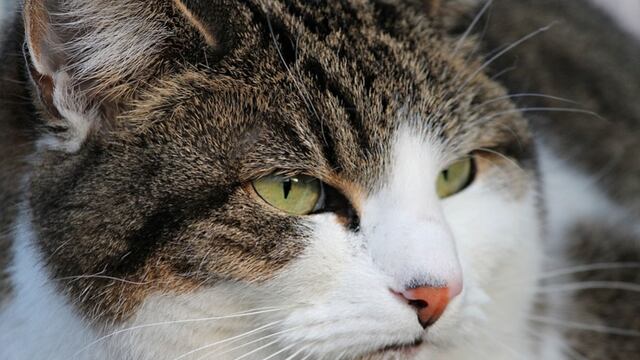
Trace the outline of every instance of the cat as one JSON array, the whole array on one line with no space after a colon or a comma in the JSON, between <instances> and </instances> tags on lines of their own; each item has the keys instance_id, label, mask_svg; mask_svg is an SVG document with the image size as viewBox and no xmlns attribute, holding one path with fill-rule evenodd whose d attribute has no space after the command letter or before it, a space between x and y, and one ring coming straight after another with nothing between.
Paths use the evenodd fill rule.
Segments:
<instances>
[{"instance_id":1,"label":"cat","mask_svg":"<svg viewBox=\"0 0 640 360\"><path fill-rule=\"evenodd\" d=\"M639 93L638 46L596 10L581 0L562 1L376 0L328 1L220 0L26 0L8 30L3 49L0 121L2 226L8 231L0 242L0 359L361 359L628 359L638 353L638 229L637 148L640 110L634 98ZM599 46L585 53L586 39Z\"/></svg>"}]
</instances>

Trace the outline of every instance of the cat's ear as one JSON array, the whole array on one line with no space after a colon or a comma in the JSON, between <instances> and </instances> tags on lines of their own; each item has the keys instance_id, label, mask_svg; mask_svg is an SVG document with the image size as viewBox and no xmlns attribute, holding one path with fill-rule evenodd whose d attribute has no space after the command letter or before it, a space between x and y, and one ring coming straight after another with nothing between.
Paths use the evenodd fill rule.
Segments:
<instances>
[{"instance_id":1,"label":"cat's ear","mask_svg":"<svg viewBox=\"0 0 640 360\"><path fill-rule=\"evenodd\" d=\"M159 21L154 21L152 11L139 3L135 9L121 1L91 0L25 0L23 7L23 18L25 30L25 58L37 95L36 104L42 119L43 134L41 144L54 149L70 152L77 151L88 137L116 117L140 83L145 81L145 73L152 73L158 62L158 45L165 31Z\"/></svg>"}]
</instances>

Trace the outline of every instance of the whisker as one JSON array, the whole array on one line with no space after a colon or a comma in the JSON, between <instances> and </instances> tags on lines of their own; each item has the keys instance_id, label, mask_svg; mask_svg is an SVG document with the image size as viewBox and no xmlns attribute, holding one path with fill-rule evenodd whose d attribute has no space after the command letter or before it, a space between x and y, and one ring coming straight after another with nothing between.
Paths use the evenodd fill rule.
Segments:
<instances>
[{"instance_id":1,"label":"whisker","mask_svg":"<svg viewBox=\"0 0 640 360\"><path fill-rule=\"evenodd\" d=\"M490 149L486 148L478 148L478 150L493 154L500 157L504 159L514 166L514 167L523 171L524 173L524 171L517 161L495 150Z\"/></svg>"},{"instance_id":2,"label":"whisker","mask_svg":"<svg viewBox=\"0 0 640 360\"><path fill-rule=\"evenodd\" d=\"M558 22L553 22L546 26L540 28L517 40L493 56L484 63L469 76L463 85L463 88L479 74L494 62L507 53L518 46L532 38L551 29Z\"/></svg>"},{"instance_id":3,"label":"whisker","mask_svg":"<svg viewBox=\"0 0 640 360\"><path fill-rule=\"evenodd\" d=\"M234 359L235 360L239 360L244 358L266 348L275 344L279 342L279 340L276 340L269 343L259 347Z\"/></svg>"},{"instance_id":4,"label":"whisker","mask_svg":"<svg viewBox=\"0 0 640 360\"><path fill-rule=\"evenodd\" d=\"M475 59L475 56L482 47L482 40L485 38L487 31L491 18L490 14L487 14L485 22L482 30L479 36L479 38L474 47L473 50L466 54L463 68L468 68L471 61ZM483 16L490 8L492 0L485 4L486 8L481 9L472 22L469 28L465 31L465 35L460 39L456 45L455 49L457 54L461 48L461 46L464 42L464 38L467 38L471 33L472 28L471 27L475 28L477 24ZM448 74L449 67L447 67L444 72L443 77L446 77ZM460 77L460 73L453 78L456 80Z\"/></svg>"},{"instance_id":5,"label":"whisker","mask_svg":"<svg viewBox=\"0 0 640 360\"><path fill-rule=\"evenodd\" d=\"M557 319L548 317L530 315L526 317L531 321L573 329L586 331L590 331L598 333L635 337L640 337L640 333L639 331L623 329L599 325L582 323Z\"/></svg>"},{"instance_id":6,"label":"whisker","mask_svg":"<svg viewBox=\"0 0 640 360\"><path fill-rule=\"evenodd\" d=\"M192 350L185 353L175 358L174 360L182 359L192 354L196 353L200 351L220 344L232 342L234 340L240 339L247 336L263 330L276 325L284 320L280 320L262 326L247 332L224 339Z\"/></svg>"},{"instance_id":7,"label":"whisker","mask_svg":"<svg viewBox=\"0 0 640 360\"><path fill-rule=\"evenodd\" d=\"M226 354L228 353L242 348L265 340L266 339L270 338L286 333L297 330L300 326L285 330L270 334L235 347L232 348L216 354L219 355ZM204 359L205 358L212 354L212 352L210 352L197 359L198 360ZM215 345L210 345L213 346Z\"/></svg>"},{"instance_id":8,"label":"whisker","mask_svg":"<svg viewBox=\"0 0 640 360\"><path fill-rule=\"evenodd\" d=\"M111 280L134 285L147 285L151 282L137 282L124 279L110 276L95 274L90 275L82 275L62 277L53 279L55 281L75 280L86 279L94 278L99 279Z\"/></svg>"},{"instance_id":9,"label":"whisker","mask_svg":"<svg viewBox=\"0 0 640 360\"><path fill-rule=\"evenodd\" d=\"M582 109L559 107L530 107L528 108L520 108L502 111L496 112L481 118L477 121L485 121L490 120L503 115L514 114L519 113L542 112L561 112L583 114L592 116L605 121L609 121L595 112L587 110Z\"/></svg>"},{"instance_id":10,"label":"whisker","mask_svg":"<svg viewBox=\"0 0 640 360\"><path fill-rule=\"evenodd\" d=\"M479 21L492 4L494 0L488 0L482 8L476 15L471 23L467 28L463 35L457 42L452 52L452 58L457 55L464 42L469 36Z\"/></svg>"},{"instance_id":11,"label":"whisker","mask_svg":"<svg viewBox=\"0 0 640 360\"><path fill-rule=\"evenodd\" d=\"M514 94L502 96L491 99L479 104L475 105L475 107L479 108L487 105L493 103L503 100L519 98L540 98L559 101L576 105L580 105L578 102L568 99L561 97L549 95L538 93L517 93L519 94Z\"/></svg>"},{"instance_id":12,"label":"whisker","mask_svg":"<svg viewBox=\"0 0 640 360\"><path fill-rule=\"evenodd\" d=\"M267 360L271 359L276 356L286 351L287 351L295 346L294 344L287 346L269 356L263 359L263 360Z\"/></svg>"},{"instance_id":13,"label":"whisker","mask_svg":"<svg viewBox=\"0 0 640 360\"><path fill-rule=\"evenodd\" d=\"M562 292L577 291L581 290L598 289L623 290L625 291L640 292L640 284L614 281L585 281L583 282L579 282L563 284L556 284L541 286L537 292L542 294L547 293Z\"/></svg>"},{"instance_id":14,"label":"whisker","mask_svg":"<svg viewBox=\"0 0 640 360\"><path fill-rule=\"evenodd\" d=\"M490 77L490 80L495 81L504 75L508 73L517 69L518 67L515 65L511 66L510 66L494 74Z\"/></svg>"},{"instance_id":15,"label":"whisker","mask_svg":"<svg viewBox=\"0 0 640 360\"><path fill-rule=\"evenodd\" d=\"M304 351L312 345L308 345L308 346L303 347L297 351L295 352L290 356L283 360L292 360L298 355Z\"/></svg>"},{"instance_id":16,"label":"whisker","mask_svg":"<svg viewBox=\"0 0 640 360\"><path fill-rule=\"evenodd\" d=\"M94 345L109 338L116 336L120 334L127 333L132 331L160 326L193 323L238 318L250 316L287 310L290 308L264 308L249 312L246 311L225 316L220 316L201 318L170 321L160 322L140 325L118 330L103 336L93 341L75 353L72 357L75 357L89 348Z\"/></svg>"},{"instance_id":17,"label":"whisker","mask_svg":"<svg viewBox=\"0 0 640 360\"><path fill-rule=\"evenodd\" d=\"M539 279L546 279L579 273L601 270L610 270L623 269L640 268L640 263L636 262L629 262L627 263L599 263L582 265L566 268L553 270L543 273Z\"/></svg>"}]
</instances>

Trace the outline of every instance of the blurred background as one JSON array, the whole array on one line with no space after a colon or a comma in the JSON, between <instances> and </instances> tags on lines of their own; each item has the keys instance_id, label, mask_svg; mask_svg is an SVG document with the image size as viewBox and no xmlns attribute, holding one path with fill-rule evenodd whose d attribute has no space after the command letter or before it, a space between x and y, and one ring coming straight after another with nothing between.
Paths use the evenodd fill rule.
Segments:
<instances>
[{"instance_id":1,"label":"blurred background","mask_svg":"<svg viewBox=\"0 0 640 360\"><path fill-rule=\"evenodd\" d=\"M624 27L638 37L640 37L640 0L590 0L605 9L618 19Z\"/></svg>"}]
</instances>

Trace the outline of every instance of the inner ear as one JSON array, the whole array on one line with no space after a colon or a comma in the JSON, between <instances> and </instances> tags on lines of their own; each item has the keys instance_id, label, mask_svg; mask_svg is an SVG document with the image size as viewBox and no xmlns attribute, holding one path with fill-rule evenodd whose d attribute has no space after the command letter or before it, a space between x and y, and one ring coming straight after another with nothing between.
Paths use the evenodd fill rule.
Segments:
<instances>
[{"instance_id":1,"label":"inner ear","mask_svg":"<svg viewBox=\"0 0 640 360\"><path fill-rule=\"evenodd\" d=\"M51 30L52 25L47 7L47 1L39 0L26 0L23 9L25 27L26 43L29 53L29 59L32 66L40 75L51 77L56 70L60 67L61 59L54 49L58 46L54 44L56 41Z\"/></svg>"},{"instance_id":2,"label":"inner ear","mask_svg":"<svg viewBox=\"0 0 640 360\"><path fill-rule=\"evenodd\" d=\"M61 119L62 116L54 104L54 83L52 77L41 73L36 69L32 62L27 60L28 68L30 76L35 85L37 94L40 101L43 106L45 111L55 119Z\"/></svg>"},{"instance_id":3,"label":"inner ear","mask_svg":"<svg viewBox=\"0 0 640 360\"><path fill-rule=\"evenodd\" d=\"M54 104L54 82L53 77L55 73L59 68L61 63L60 55L55 53L56 46L52 44L53 40L52 38L49 14L45 1L31 0L26 0L23 9L25 29L25 58L30 75L36 87L37 92L43 106L48 113L56 118L62 117Z\"/></svg>"}]
</instances>

